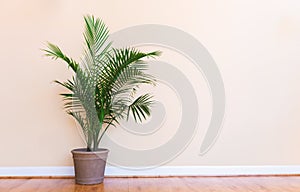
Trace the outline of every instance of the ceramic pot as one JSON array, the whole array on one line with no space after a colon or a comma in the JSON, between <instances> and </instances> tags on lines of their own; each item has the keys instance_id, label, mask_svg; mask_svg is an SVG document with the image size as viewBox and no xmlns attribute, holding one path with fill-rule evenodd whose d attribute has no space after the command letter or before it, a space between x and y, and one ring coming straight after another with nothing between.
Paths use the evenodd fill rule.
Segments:
<instances>
[{"instance_id":1,"label":"ceramic pot","mask_svg":"<svg viewBox=\"0 0 300 192\"><path fill-rule=\"evenodd\" d=\"M98 184L103 182L106 163L107 158L109 150L107 149L103 149L101 148L96 151L94 151L90 152L85 149L87 148L78 148L80 149L75 149L70 152L73 154L74 167L75 171L75 180L76 184L86 184L84 185Z\"/></svg>"}]
</instances>

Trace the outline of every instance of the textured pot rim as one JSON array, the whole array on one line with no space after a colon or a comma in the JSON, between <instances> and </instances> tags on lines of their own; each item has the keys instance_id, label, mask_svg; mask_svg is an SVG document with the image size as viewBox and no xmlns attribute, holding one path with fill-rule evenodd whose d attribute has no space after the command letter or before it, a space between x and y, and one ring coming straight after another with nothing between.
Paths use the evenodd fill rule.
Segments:
<instances>
[{"instance_id":1,"label":"textured pot rim","mask_svg":"<svg viewBox=\"0 0 300 192\"><path fill-rule=\"evenodd\" d=\"M86 148L77 148L70 151L72 152L70 153L75 154L99 154L108 153L109 151L108 149L104 148L100 148L96 151L86 151Z\"/></svg>"}]
</instances>

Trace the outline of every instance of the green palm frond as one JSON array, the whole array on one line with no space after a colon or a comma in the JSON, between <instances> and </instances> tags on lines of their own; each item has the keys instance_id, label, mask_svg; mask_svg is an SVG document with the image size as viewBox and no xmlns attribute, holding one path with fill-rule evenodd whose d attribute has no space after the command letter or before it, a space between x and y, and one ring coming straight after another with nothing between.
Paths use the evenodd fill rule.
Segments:
<instances>
[{"instance_id":1,"label":"green palm frond","mask_svg":"<svg viewBox=\"0 0 300 192\"><path fill-rule=\"evenodd\" d=\"M142 84L154 84L155 80L156 79L152 76L143 72L140 68L139 70L136 66L129 66L123 70L119 76L119 77L114 83L112 86L113 95L116 95L124 92L125 91L132 89L136 86Z\"/></svg>"},{"instance_id":2,"label":"green palm frond","mask_svg":"<svg viewBox=\"0 0 300 192\"><path fill-rule=\"evenodd\" d=\"M69 67L71 67L75 73L77 71L79 64L74 60L68 57L63 53L59 47L55 45L48 42L48 49L44 49L42 50L46 52L46 54L45 55L53 58L54 59L61 59L67 63Z\"/></svg>"},{"instance_id":3,"label":"green palm frond","mask_svg":"<svg viewBox=\"0 0 300 192\"><path fill-rule=\"evenodd\" d=\"M147 116L150 116L150 107L153 103L153 102L152 98L154 97L149 94L145 94L140 96L134 101L133 101L131 105L130 104L128 108L128 112L127 119L128 119L130 112L132 113L135 121L138 122L138 121L142 122L142 120L147 118Z\"/></svg>"},{"instance_id":4,"label":"green palm frond","mask_svg":"<svg viewBox=\"0 0 300 192\"><path fill-rule=\"evenodd\" d=\"M68 114L74 117L79 124L83 130L83 132L85 136L86 137L87 137L86 133L88 132L87 130L89 125L88 124L88 123L84 117L83 118L80 112L77 112L67 111Z\"/></svg>"},{"instance_id":5,"label":"green palm frond","mask_svg":"<svg viewBox=\"0 0 300 192\"><path fill-rule=\"evenodd\" d=\"M146 57L151 57L158 56L161 52L156 52L144 53L137 50L133 48L126 48L124 49L113 49L112 53L107 54L108 60L104 67L100 72L101 83L104 85L103 87L110 91L118 90L118 86L120 82L124 84L127 81L133 78L134 74L137 78L130 84L137 83L135 84L144 83L152 83L155 78L150 78L150 75L147 75L141 72L145 69L145 64L139 61Z\"/></svg>"},{"instance_id":6,"label":"green palm frond","mask_svg":"<svg viewBox=\"0 0 300 192\"><path fill-rule=\"evenodd\" d=\"M109 31L107 27L105 25L100 19L96 19L92 16L86 16L85 18L84 16L85 24L85 29L84 36L86 48L85 49L84 56L82 61L86 68L91 72L99 70L102 66L102 62L101 60L106 53L109 52L109 49L112 43L110 42L106 43L109 36Z\"/></svg>"},{"instance_id":7,"label":"green palm frond","mask_svg":"<svg viewBox=\"0 0 300 192\"><path fill-rule=\"evenodd\" d=\"M61 82L57 80L54 81L54 82L66 88L70 91L73 91L74 89L74 84L71 80L67 80L67 82Z\"/></svg>"}]
</instances>

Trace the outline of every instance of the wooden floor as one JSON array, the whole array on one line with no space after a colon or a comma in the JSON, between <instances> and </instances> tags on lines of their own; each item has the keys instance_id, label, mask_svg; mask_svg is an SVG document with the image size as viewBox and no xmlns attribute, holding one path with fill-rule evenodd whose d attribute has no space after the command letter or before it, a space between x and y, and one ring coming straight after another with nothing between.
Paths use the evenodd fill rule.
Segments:
<instances>
[{"instance_id":1,"label":"wooden floor","mask_svg":"<svg viewBox=\"0 0 300 192\"><path fill-rule=\"evenodd\" d=\"M274 176L264 177L259 177L175 177L153 178L105 178L104 184L86 186L74 184L73 179L0 179L0 192L120 192L138 192L136 191L151 192L157 191L166 192L185 192L190 191L195 192L199 191L200 192L300 192L300 176Z\"/></svg>"}]
</instances>

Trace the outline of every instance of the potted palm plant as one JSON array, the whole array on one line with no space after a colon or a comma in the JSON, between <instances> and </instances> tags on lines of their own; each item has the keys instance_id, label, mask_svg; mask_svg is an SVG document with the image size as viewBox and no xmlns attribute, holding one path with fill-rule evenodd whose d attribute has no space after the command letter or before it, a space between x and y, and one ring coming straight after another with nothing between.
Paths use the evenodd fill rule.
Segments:
<instances>
[{"instance_id":1,"label":"potted palm plant","mask_svg":"<svg viewBox=\"0 0 300 192\"><path fill-rule=\"evenodd\" d=\"M137 123L147 118L150 114L150 109L153 102L152 96L149 93L138 96L135 93L141 84L155 84L155 78L146 73L147 68L147 64L144 59L157 56L161 53L157 51L146 53L142 52L134 48L124 48L120 49L112 48L112 43L108 42L109 30L101 20L92 16L84 16L85 28L84 36L85 44L84 53L80 63L65 55L58 46L48 43L48 47L43 50L46 54L54 59L60 59L67 63L74 73L73 77L63 82L59 81L54 81L68 90L68 92L60 94L65 102L64 106L67 113L73 117L81 127L85 137L87 147L72 150L75 172L75 181L79 184L95 184L103 182L106 161L109 150L107 149L99 148L99 144L104 134L110 126L116 126L120 119L127 119L131 115Z\"/></svg>"}]
</instances>

